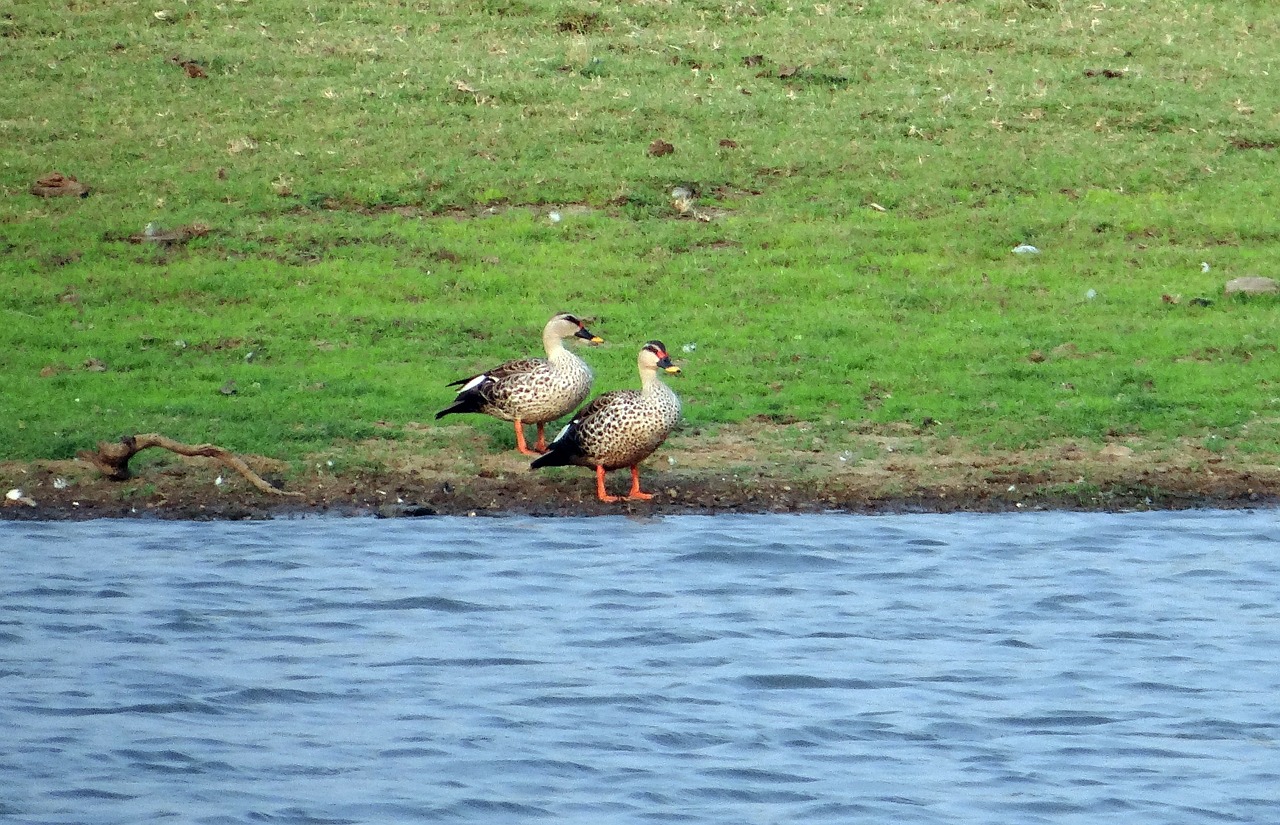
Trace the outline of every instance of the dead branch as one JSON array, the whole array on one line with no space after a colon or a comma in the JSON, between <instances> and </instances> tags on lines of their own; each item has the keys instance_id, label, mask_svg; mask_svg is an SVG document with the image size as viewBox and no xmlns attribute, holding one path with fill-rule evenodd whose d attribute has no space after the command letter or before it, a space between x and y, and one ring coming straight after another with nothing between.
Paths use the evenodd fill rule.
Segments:
<instances>
[{"instance_id":1,"label":"dead branch","mask_svg":"<svg viewBox=\"0 0 1280 825\"><path fill-rule=\"evenodd\" d=\"M131 475L128 465L129 460L137 453L150 447L159 447L184 456L199 456L213 458L235 470L259 490L268 494L288 496L302 496L300 492L283 491L264 480L240 458L224 448L211 444L190 445L179 442L157 433L126 435L118 442L99 442L97 452L81 451L79 457L90 462L110 480L127 480Z\"/></svg>"}]
</instances>

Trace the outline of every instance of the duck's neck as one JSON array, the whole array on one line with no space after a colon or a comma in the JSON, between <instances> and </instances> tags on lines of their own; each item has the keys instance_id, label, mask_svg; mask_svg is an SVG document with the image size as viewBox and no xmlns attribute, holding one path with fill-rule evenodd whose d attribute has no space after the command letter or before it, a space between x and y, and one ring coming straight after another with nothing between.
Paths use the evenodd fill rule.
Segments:
<instances>
[{"instance_id":1,"label":"duck's neck","mask_svg":"<svg viewBox=\"0 0 1280 825\"><path fill-rule=\"evenodd\" d=\"M546 332L543 336L543 342L545 351L550 361L556 361L561 359L565 355L572 355L564 345L563 339L559 336L550 332Z\"/></svg>"},{"instance_id":2,"label":"duck's neck","mask_svg":"<svg viewBox=\"0 0 1280 825\"><path fill-rule=\"evenodd\" d=\"M650 394L655 391L659 391L666 387L659 378L657 369L649 367L641 367L640 372L641 390L643 394Z\"/></svg>"},{"instance_id":3,"label":"duck's neck","mask_svg":"<svg viewBox=\"0 0 1280 825\"><path fill-rule=\"evenodd\" d=\"M553 343L547 344L547 359L549 364L560 370L568 370L576 372L586 371L589 375L591 370L588 364L576 354L565 346L562 339L556 337Z\"/></svg>"}]
</instances>

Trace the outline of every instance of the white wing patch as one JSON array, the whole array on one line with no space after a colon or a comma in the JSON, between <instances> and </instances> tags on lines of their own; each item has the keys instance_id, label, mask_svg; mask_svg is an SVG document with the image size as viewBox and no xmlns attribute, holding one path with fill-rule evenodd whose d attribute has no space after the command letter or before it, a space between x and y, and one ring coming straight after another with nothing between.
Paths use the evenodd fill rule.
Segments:
<instances>
[{"instance_id":1,"label":"white wing patch","mask_svg":"<svg viewBox=\"0 0 1280 825\"><path fill-rule=\"evenodd\" d=\"M459 390L459 394L464 393L478 386L491 379L487 374L482 374L477 376L467 383Z\"/></svg>"}]
</instances>

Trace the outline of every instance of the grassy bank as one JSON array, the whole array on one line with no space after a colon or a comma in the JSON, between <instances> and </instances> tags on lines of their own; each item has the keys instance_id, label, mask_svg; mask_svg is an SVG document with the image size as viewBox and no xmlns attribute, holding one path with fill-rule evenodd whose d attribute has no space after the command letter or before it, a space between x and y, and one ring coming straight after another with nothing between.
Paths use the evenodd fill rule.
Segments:
<instances>
[{"instance_id":1,"label":"grassy bank","mask_svg":"<svg viewBox=\"0 0 1280 825\"><path fill-rule=\"evenodd\" d=\"M635 384L634 353L645 339L662 338L685 366L686 418L695 432L766 418L777 436L870 458L881 448L865 434L911 427L976 450L1008 450L1064 441L1194 445L1213 453L1259 456L1280 452L1280 300L1223 298L1222 283L1243 274L1279 276L1280 12L1271 2L1067 3L1048 2L836 3L341 2L246 2L132 5L0 3L0 163L0 365L4 378L0 458L62 458L118 433L154 431L290 461L369 438L400 439L449 401L446 381L536 349L541 324L558 309L588 315L608 345L588 352L600 390ZM27 187L55 168L91 186L90 197L39 199ZM494 449L508 445L507 424L472 419ZM136 238L149 222L186 231L171 243ZM447 450L455 431L443 428L430 444Z\"/></svg>"}]
</instances>

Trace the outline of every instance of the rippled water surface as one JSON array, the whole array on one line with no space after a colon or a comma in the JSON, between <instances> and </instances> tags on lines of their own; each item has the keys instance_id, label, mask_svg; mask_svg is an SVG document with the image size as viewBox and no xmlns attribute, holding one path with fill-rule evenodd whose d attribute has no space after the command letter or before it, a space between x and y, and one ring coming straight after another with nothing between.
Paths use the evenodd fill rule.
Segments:
<instances>
[{"instance_id":1,"label":"rippled water surface","mask_svg":"<svg viewBox=\"0 0 1280 825\"><path fill-rule=\"evenodd\" d=\"M562 519L313 520L231 524L140 522L0 523L0 819L36 823L686 822L691 823L1096 823L1120 817L1140 823L1280 822L1280 533L1275 512L1117 515L770 516Z\"/></svg>"}]
</instances>

